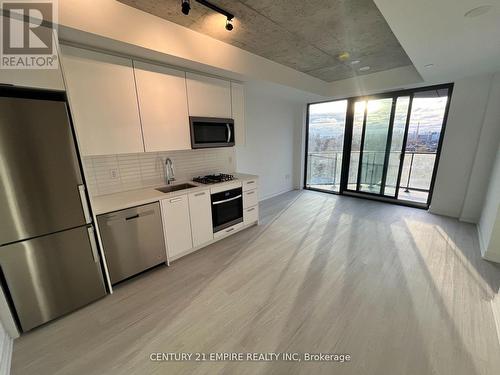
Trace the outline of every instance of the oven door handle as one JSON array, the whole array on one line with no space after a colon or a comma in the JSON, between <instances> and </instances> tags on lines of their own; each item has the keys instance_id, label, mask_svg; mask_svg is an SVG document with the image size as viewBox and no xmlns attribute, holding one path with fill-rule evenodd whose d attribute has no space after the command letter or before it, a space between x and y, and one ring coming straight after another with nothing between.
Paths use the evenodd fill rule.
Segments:
<instances>
[{"instance_id":1,"label":"oven door handle","mask_svg":"<svg viewBox=\"0 0 500 375\"><path fill-rule=\"evenodd\" d=\"M241 193L240 195L239 195L235 197L220 201L214 202L211 203L214 205L216 205L232 201L238 199L242 197Z\"/></svg>"}]
</instances>

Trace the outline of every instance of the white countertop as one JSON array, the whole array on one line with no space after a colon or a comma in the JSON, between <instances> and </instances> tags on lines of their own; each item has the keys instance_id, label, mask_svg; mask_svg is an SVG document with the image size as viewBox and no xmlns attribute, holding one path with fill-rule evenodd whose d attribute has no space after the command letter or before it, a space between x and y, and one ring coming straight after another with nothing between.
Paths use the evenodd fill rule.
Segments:
<instances>
[{"instance_id":1,"label":"white countertop","mask_svg":"<svg viewBox=\"0 0 500 375\"><path fill-rule=\"evenodd\" d=\"M165 186L165 184L159 186L121 192L94 197L91 200L92 209L95 215L99 215L119 210L142 205L181 195L183 195L216 187L236 182L254 179L258 179L258 176L254 175L235 173L235 180L213 184L203 184L192 181L176 181L173 185L188 183L197 186L192 188L167 193L163 193L155 189Z\"/></svg>"}]
</instances>

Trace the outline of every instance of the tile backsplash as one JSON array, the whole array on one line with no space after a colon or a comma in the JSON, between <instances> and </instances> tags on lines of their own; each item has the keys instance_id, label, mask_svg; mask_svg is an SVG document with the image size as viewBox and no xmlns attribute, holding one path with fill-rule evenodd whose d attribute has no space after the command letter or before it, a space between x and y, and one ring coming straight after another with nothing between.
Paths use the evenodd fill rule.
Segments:
<instances>
[{"instance_id":1,"label":"tile backsplash","mask_svg":"<svg viewBox=\"0 0 500 375\"><path fill-rule=\"evenodd\" d=\"M189 180L196 176L214 173L234 173L236 167L234 147L220 148L147 153L83 157L83 165L89 191L92 196L96 196L153 186L158 186L164 184L165 178L165 160L168 156L173 162L176 181Z\"/></svg>"}]
</instances>

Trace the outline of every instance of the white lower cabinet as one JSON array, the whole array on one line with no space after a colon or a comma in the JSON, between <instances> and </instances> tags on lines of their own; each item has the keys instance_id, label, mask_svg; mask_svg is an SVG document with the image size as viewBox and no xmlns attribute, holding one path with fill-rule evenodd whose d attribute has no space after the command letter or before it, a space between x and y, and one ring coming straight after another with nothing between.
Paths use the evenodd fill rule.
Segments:
<instances>
[{"instance_id":1,"label":"white lower cabinet","mask_svg":"<svg viewBox=\"0 0 500 375\"><path fill-rule=\"evenodd\" d=\"M243 222L245 226L258 222L259 218L258 193L258 184L257 180L247 180L243 182Z\"/></svg>"},{"instance_id":2,"label":"white lower cabinet","mask_svg":"<svg viewBox=\"0 0 500 375\"><path fill-rule=\"evenodd\" d=\"M171 198L161 200L162 216L169 260L174 260L189 253L191 249L196 249L237 232L247 226L258 223L259 219L258 192L257 179L248 184L243 181L243 187L252 188L243 192L243 222L237 224L213 234L212 213L211 194L240 187L242 186L242 182L234 182L212 187Z\"/></svg>"},{"instance_id":3,"label":"white lower cabinet","mask_svg":"<svg viewBox=\"0 0 500 375\"><path fill-rule=\"evenodd\" d=\"M189 208L188 197L187 195L182 195L177 197L165 199L161 201L163 223L167 245L167 251L170 259L175 259L192 248L193 246Z\"/></svg>"},{"instance_id":4,"label":"white lower cabinet","mask_svg":"<svg viewBox=\"0 0 500 375\"><path fill-rule=\"evenodd\" d=\"M239 223L223 230L217 231L219 232L214 233L214 238L220 238L228 236L242 228L244 225L244 223Z\"/></svg>"},{"instance_id":5,"label":"white lower cabinet","mask_svg":"<svg viewBox=\"0 0 500 375\"><path fill-rule=\"evenodd\" d=\"M256 179L249 179L251 180L247 180L243 181L242 185L242 189L244 192L250 190L256 189L258 186L258 180Z\"/></svg>"},{"instance_id":6,"label":"white lower cabinet","mask_svg":"<svg viewBox=\"0 0 500 375\"><path fill-rule=\"evenodd\" d=\"M214 239L212 220L211 209L210 190L208 190L189 194L188 198L189 200L189 207L191 222L192 238L194 247L197 247Z\"/></svg>"},{"instance_id":7,"label":"white lower cabinet","mask_svg":"<svg viewBox=\"0 0 500 375\"><path fill-rule=\"evenodd\" d=\"M245 226L258 221L259 217L258 218L259 212L258 207L257 205L252 207L244 209L243 218L244 216L244 221L243 221Z\"/></svg>"},{"instance_id":8,"label":"white lower cabinet","mask_svg":"<svg viewBox=\"0 0 500 375\"><path fill-rule=\"evenodd\" d=\"M243 207L244 209L255 206L258 204L258 190L256 189L255 189L243 192Z\"/></svg>"}]
</instances>

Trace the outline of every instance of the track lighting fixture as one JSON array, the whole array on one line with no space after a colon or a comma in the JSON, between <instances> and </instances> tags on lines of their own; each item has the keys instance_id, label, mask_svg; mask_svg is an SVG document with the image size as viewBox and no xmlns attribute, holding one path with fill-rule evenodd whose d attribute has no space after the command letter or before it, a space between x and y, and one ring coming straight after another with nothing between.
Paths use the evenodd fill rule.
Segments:
<instances>
[{"instance_id":1,"label":"track lighting fixture","mask_svg":"<svg viewBox=\"0 0 500 375\"><path fill-rule=\"evenodd\" d=\"M233 14L217 6L206 0L195 0L195 1L208 8L216 12L225 16L226 18L226 23L225 28L229 31L233 30L234 26L232 22L234 18ZM188 15L191 8L190 4L190 0L181 0L181 10L183 14Z\"/></svg>"},{"instance_id":2,"label":"track lighting fixture","mask_svg":"<svg viewBox=\"0 0 500 375\"><path fill-rule=\"evenodd\" d=\"M191 7L190 4L190 0L181 0L181 8L182 12L184 15L188 15L190 11Z\"/></svg>"}]
</instances>

